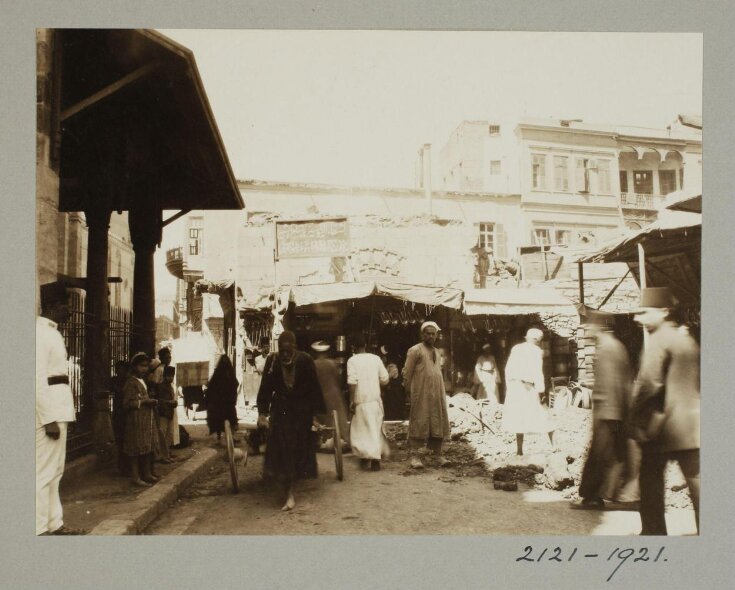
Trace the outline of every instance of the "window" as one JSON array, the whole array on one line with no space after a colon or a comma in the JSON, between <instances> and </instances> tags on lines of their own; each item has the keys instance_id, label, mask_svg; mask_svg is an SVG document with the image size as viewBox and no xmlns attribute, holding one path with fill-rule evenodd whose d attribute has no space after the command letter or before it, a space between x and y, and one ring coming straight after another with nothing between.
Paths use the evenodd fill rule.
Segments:
<instances>
[{"instance_id":1,"label":"window","mask_svg":"<svg viewBox=\"0 0 735 590\"><path fill-rule=\"evenodd\" d=\"M534 229L534 244L538 246L550 245L550 229Z\"/></svg>"},{"instance_id":2,"label":"window","mask_svg":"<svg viewBox=\"0 0 735 590\"><path fill-rule=\"evenodd\" d=\"M489 125L489 135L492 136L496 136L500 135L500 126L498 125Z\"/></svg>"},{"instance_id":3,"label":"window","mask_svg":"<svg viewBox=\"0 0 735 590\"><path fill-rule=\"evenodd\" d=\"M627 193L628 191L628 178L627 171L623 170L620 170L619 173L620 185L620 189L621 193Z\"/></svg>"},{"instance_id":4,"label":"window","mask_svg":"<svg viewBox=\"0 0 735 590\"><path fill-rule=\"evenodd\" d=\"M634 171L634 192L638 194L653 194L653 177L651 171Z\"/></svg>"},{"instance_id":5,"label":"window","mask_svg":"<svg viewBox=\"0 0 735 590\"><path fill-rule=\"evenodd\" d=\"M589 193L590 189L588 163L588 159L577 159L576 162L575 178L576 190L581 193Z\"/></svg>"},{"instance_id":6,"label":"window","mask_svg":"<svg viewBox=\"0 0 735 590\"><path fill-rule=\"evenodd\" d=\"M570 242L571 232L570 230L555 230L554 235L554 244L568 246Z\"/></svg>"},{"instance_id":7,"label":"window","mask_svg":"<svg viewBox=\"0 0 735 590\"><path fill-rule=\"evenodd\" d=\"M568 158L565 156L554 156L554 172L555 190L560 191L565 191L569 190L568 169Z\"/></svg>"},{"instance_id":8,"label":"window","mask_svg":"<svg viewBox=\"0 0 735 590\"><path fill-rule=\"evenodd\" d=\"M484 223L480 223L478 227L478 246L497 258L505 259L507 255L506 238L503 225L499 223L489 222Z\"/></svg>"},{"instance_id":9,"label":"window","mask_svg":"<svg viewBox=\"0 0 735 590\"><path fill-rule=\"evenodd\" d=\"M497 160L495 160L490 162L490 175L495 176L500 175L501 173L501 161Z\"/></svg>"},{"instance_id":10,"label":"window","mask_svg":"<svg viewBox=\"0 0 735 590\"><path fill-rule=\"evenodd\" d=\"M532 157L532 188L537 189L546 189L546 155L534 154Z\"/></svg>"},{"instance_id":11,"label":"window","mask_svg":"<svg viewBox=\"0 0 735 590\"><path fill-rule=\"evenodd\" d=\"M676 190L676 170L659 170L660 191L662 195L668 195Z\"/></svg>"},{"instance_id":12,"label":"window","mask_svg":"<svg viewBox=\"0 0 735 590\"><path fill-rule=\"evenodd\" d=\"M610 160L597 160L597 189L598 193L608 194L611 192L610 171Z\"/></svg>"},{"instance_id":13,"label":"window","mask_svg":"<svg viewBox=\"0 0 735 590\"><path fill-rule=\"evenodd\" d=\"M579 242L580 230L562 226L551 225L544 227L534 227L533 242L535 246L569 246Z\"/></svg>"},{"instance_id":14,"label":"window","mask_svg":"<svg viewBox=\"0 0 735 590\"><path fill-rule=\"evenodd\" d=\"M685 169L681 168L679 170L679 180L680 178L679 184L681 189L685 188L684 187L684 170Z\"/></svg>"},{"instance_id":15,"label":"window","mask_svg":"<svg viewBox=\"0 0 735 590\"><path fill-rule=\"evenodd\" d=\"M480 223L479 225L478 246L489 252L494 252L494 223Z\"/></svg>"},{"instance_id":16,"label":"window","mask_svg":"<svg viewBox=\"0 0 735 590\"><path fill-rule=\"evenodd\" d=\"M189 228L189 254L193 256L201 254L201 250L202 228Z\"/></svg>"}]
</instances>

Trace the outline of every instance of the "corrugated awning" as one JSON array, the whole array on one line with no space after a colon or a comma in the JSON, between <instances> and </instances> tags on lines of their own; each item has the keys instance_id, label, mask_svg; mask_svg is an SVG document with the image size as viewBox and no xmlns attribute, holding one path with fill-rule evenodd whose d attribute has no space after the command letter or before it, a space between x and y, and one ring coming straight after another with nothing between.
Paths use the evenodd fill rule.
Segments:
<instances>
[{"instance_id":1,"label":"corrugated awning","mask_svg":"<svg viewBox=\"0 0 735 590\"><path fill-rule=\"evenodd\" d=\"M521 315L550 313L574 316L578 315L577 309L573 303L554 289L538 288L492 288L468 290L465 294L464 310L467 315Z\"/></svg>"}]
</instances>

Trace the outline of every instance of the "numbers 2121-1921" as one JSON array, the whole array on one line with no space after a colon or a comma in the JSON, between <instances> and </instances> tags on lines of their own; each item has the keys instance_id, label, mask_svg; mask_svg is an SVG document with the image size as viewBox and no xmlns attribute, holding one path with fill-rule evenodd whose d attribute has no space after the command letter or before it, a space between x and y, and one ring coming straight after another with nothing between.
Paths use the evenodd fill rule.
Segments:
<instances>
[{"instance_id":1,"label":"numbers 2121-1921","mask_svg":"<svg viewBox=\"0 0 735 590\"><path fill-rule=\"evenodd\" d=\"M578 553L578 548L576 547L567 555L563 555L563 550L559 547L550 550L545 547L537 557L533 555L534 550L532 546L525 546L523 555L515 559L516 562L527 562L538 563L544 561L557 562L561 563L566 562L572 562L573 560L596 559L603 558L607 561L611 561L615 558L620 561L610 574L606 581L610 581L621 566L631 559L631 563L642 562L651 562L655 563L661 561L666 562L666 558L661 559L664 551L664 546L659 549L655 556L649 557L649 549L644 547L636 549L632 548L615 548L606 558L598 553ZM637 550L638 555L634 557Z\"/></svg>"}]
</instances>

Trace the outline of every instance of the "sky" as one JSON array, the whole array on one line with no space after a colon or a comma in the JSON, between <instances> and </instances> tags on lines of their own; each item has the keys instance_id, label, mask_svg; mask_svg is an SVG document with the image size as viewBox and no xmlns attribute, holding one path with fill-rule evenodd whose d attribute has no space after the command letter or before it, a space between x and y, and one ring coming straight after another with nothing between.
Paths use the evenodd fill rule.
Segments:
<instances>
[{"instance_id":1,"label":"sky","mask_svg":"<svg viewBox=\"0 0 735 590\"><path fill-rule=\"evenodd\" d=\"M702 114L702 35L682 33L555 33L499 32L183 30L160 31L192 50L236 178L381 187L413 187L415 155L422 144L431 143L435 186L439 151L461 120L503 120L526 116L582 119L590 123L609 123L664 128L680 113ZM181 226L175 223L165 229L163 250L181 240ZM169 295L174 283L161 277L159 296Z\"/></svg>"}]
</instances>

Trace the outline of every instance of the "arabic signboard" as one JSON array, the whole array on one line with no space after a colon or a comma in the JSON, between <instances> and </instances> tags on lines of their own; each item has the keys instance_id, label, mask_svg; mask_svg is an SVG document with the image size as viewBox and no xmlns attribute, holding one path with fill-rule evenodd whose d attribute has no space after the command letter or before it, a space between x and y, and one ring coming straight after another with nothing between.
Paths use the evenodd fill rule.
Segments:
<instances>
[{"instance_id":1,"label":"arabic signboard","mask_svg":"<svg viewBox=\"0 0 735 590\"><path fill-rule=\"evenodd\" d=\"M276 221L276 259L297 258L341 257L348 256L350 251L349 226L346 218L332 218L326 219L287 221Z\"/></svg>"}]
</instances>

